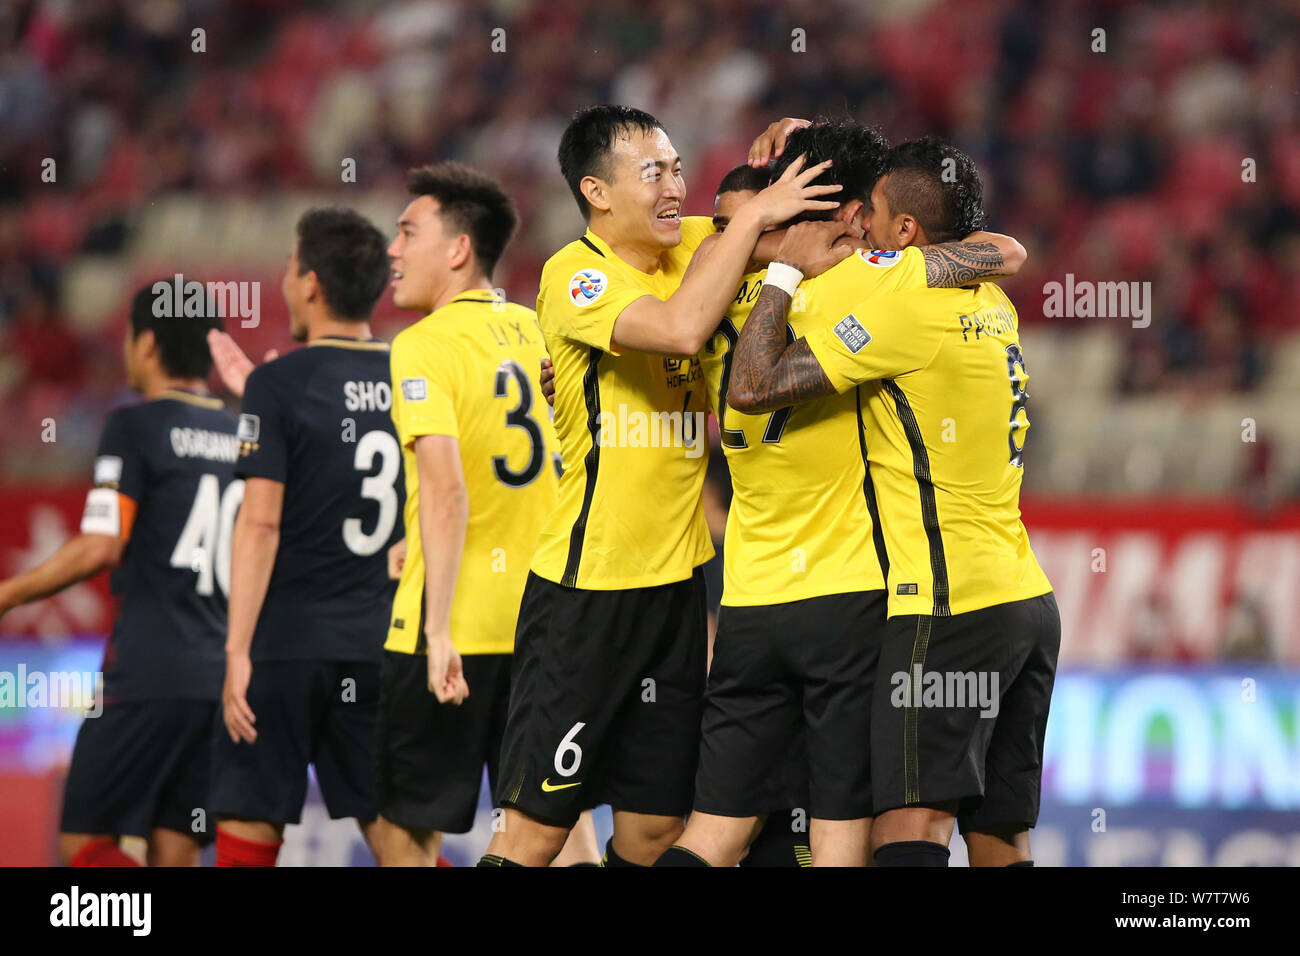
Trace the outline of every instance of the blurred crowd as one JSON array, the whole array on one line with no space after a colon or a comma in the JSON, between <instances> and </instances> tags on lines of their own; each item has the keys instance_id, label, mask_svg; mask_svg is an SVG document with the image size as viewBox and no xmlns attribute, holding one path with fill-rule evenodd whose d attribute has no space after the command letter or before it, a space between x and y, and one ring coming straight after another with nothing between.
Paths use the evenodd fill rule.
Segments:
<instances>
[{"instance_id":1,"label":"blurred crowd","mask_svg":"<svg viewBox=\"0 0 1300 956\"><path fill-rule=\"evenodd\" d=\"M289 191L340 191L341 160L354 158L360 186L393 189L396 212L405 168L446 157L466 160L503 178L517 199L525 227L505 263L504 283L512 298L531 303L541 262L581 227L554 160L560 132L573 109L602 100L641 106L660 117L686 162L689 213L708 213L714 185L775 116L849 115L882 126L895 141L929 132L950 137L980 163L992 228L1017 235L1031 251L1030 267L1007 286L1024 323L1111 321L1126 343L1113 385L1120 392L1251 390L1268 374L1272 345L1300 323L1300 3L1031 0L544 0L49 0L14 0L0 7L0 394L6 407L59 408L70 428L97 424L104 394L121 385L115 350L121 326L82 328L70 323L66 268L80 256L127 256L142 209L161 196L184 190L217 201L234 194L268 200ZM1043 286L1069 273L1078 280L1151 282L1154 309L1149 330L1113 320L1043 319ZM25 471L9 461L0 474Z\"/></svg>"}]
</instances>

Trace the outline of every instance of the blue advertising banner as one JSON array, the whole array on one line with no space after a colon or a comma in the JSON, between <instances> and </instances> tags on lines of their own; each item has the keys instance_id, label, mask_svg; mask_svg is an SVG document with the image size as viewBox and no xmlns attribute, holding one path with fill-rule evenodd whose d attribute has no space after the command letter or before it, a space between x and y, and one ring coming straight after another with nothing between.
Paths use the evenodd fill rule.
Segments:
<instances>
[{"instance_id":1,"label":"blue advertising banner","mask_svg":"<svg viewBox=\"0 0 1300 956\"><path fill-rule=\"evenodd\" d=\"M1182 866L1300 865L1300 671L1245 664L1230 668L1135 668L1067 671L1057 676L1046 740L1041 817L1032 837L1039 865L1100 866L1129 865ZM90 691L103 646L91 640L54 645L17 641L0 643L0 771L38 775L65 767L82 715L95 704ZM282 865L365 865L373 862L354 822L329 820L313 780L301 824L287 829ZM490 839L493 816L485 779L474 831L447 837L443 853L456 865L473 865ZM601 845L610 832L607 808L596 814ZM953 838L953 864L966 862L961 839Z\"/></svg>"}]
</instances>

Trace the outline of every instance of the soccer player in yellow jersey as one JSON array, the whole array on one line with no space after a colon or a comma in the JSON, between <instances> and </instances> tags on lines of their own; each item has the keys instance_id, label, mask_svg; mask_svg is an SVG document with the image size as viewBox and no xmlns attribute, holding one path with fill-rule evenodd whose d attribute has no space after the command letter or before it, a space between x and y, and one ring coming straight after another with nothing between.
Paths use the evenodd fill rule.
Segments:
<instances>
[{"instance_id":1,"label":"soccer player in yellow jersey","mask_svg":"<svg viewBox=\"0 0 1300 956\"><path fill-rule=\"evenodd\" d=\"M558 156L563 173L589 225L586 235L560 250L543 268L537 312L555 370L555 424L565 464L555 506L541 532L519 613L515 675L497 794L507 812L482 865L543 865L553 858L582 809L608 801L614 810L614 835L606 852L606 864L650 865L678 836L691 801L705 673L706 613L701 565L712 555L700 498L706 462L706 385L696 354L714 329L764 229L806 210L835 208L835 186L807 186L826 167L799 164L741 208L713 247L706 267L683 278L692 254L713 226L707 219L681 219L685 190L680 161L661 125L651 115L624 107L597 106L577 113L562 137Z\"/></svg>"},{"instance_id":2,"label":"soccer player in yellow jersey","mask_svg":"<svg viewBox=\"0 0 1300 956\"><path fill-rule=\"evenodd\" d=\"M728 398L733 407L755 414L855 390L861 395L866 446L888 561L888 621L881 650L871 717L872 791L876 815L870 838L877 865L946 866L953 821L958 821L975 865L1032 865L1028 832L1037 820L1044 735L1059 645L1060 621L1050 584L1033 555L1018 508L1026 428L1027 375L1014 307L996 285L978 280L978 264L936 265L970 284L963 288L892 291L822 315L793 343L786 338L787 314L807 250L821 246L801 225L789 232L737 343ZM935 139L896 146L873 193L868 236L886 254L907 255L907 249L967 234L982 221L981 182L970 158ZM978 259L995 260L1000 254L991 244Z\"/></svg>"},{"instance_id":3,"label":"soccer player in yellow jersey","mask_svg":"<svg viewBox=\"0 0 1300 956\"><path fill-rule=\"evenodd\" d=\"M868 738L878 642L885 622L884 560L859 424L858 396L851 391L799 407L748 416L726 406L733 347L762 286L762 270L746 275L716 335L701 356L713 396L733 487L725 551L725 586L704 715L694 809L683 836L661 865L734 864L766 813L781 817L788 827L790 806L807 812L813 865L864 865L871 800ZM1024 258L1018 243L1006 237L985 234L891 259L869 251L832 253L833 267L803 283L785 335L791 340L815 324L817 315L842 312L872 290L925 289L935 265L969 258L980 241L991 241L1014 262ZM846 121L816 123L793 132L772 175L780 175L795 155L834 162L819 180L841 183L843 204L830 215L843 224L861 226L873 186L883 170L888 144L877 130ZM1015 271L1005 264L981 272L986 278ZM798 753L800 740L806 741L807 756Z\"/></svg>"},{"instance_id":4,"label":"soccer player in yellow jersey","mask_svg":"<svg viewBox=\"0 0 1300 956\"><path fill-rule=\"evenodd\" d=\"M384 864L434 864L443 832L467 832L473 825L484 765L495 782L509 698L515 623L526 574L541 526L554 503L560 465L557 443L536 383L544 345L533 310L502 300L491 286L492 271L518 225L514 205L496 181L459 163L444 163L412 171L407 185L415 197L402 215L392 246L394 304L430 314L396 336L391 352L392 412L406 472L406 552L391 616L382 669L378 771L379 809L385 822L380 855ZM588 824L589 857L598 856Z\"/></svg>"}]
</instances>

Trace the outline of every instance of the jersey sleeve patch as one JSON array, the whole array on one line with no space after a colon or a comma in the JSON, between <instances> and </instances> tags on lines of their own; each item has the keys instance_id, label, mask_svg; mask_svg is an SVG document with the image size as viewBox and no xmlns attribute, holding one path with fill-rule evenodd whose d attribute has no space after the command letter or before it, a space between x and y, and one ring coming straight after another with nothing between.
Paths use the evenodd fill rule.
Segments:
<instances>
[{"instance_id":1,"label":"jersey sleeve patch","mask_svg":"<svg viewBox=\"0 0 1300 956\"><path fill-rule=\"evenodd\" d=\"M427 377L416 377L404 378L401 383L401 387L404 399L410 402L421 402L426 400L428 392Z\"/></svg>"},{"instance_id":2,"label":"jersey sleeve patch","mask_svg":"<svg viewBox=\"0 0 1300 956\"><path fill-rule=\"evenodd\" d=\"M570 301L575 307L584 308L594 304L604 293L608 287L608 279L604 273L595 269L583 269L575 273L568 282L568 293Z\"/></svg>"},{"instance_id":3,"label":"jersey sleeve patch","mask_svg":"<svg viewBox=\"0 0 1300 956\"><path fill-rule=\"evenodd\" d=\"M260 438L260 418L257 414L242 413L238 421L237 436L238 441L253 444L258 443Z\"/></svg>"},{"instance_id":4,"label":"jersey sleeve patch","mask_svg":"<svg viewBox=\"0 0 1300 956\"><path fill-rule=\"evenodd\" d=\"M834 328L834 333L851 353L856 354L871 341L871 335L860 323L851 312L843 318Z\"/></svg>"},{"instance_id":5,"label":"jersey sleeve patch","mask_svg":"<svg viewBox=\"0 0 1300 956\"><path fill-rule=\"evenodd\" d=\"M902 261L902 252L894 250L890 251L860 249L857 253L863 261L875 267L884 268L891 267Z\"/></svg>"},{"instance_id":6,"label":"jersey sleeve patch","mask_svg":"<svg viewBox=\"0 0 1300 956\"><path fill-rule=\"evenodd\" d=\"M120 456L112 455L101 455L95 458L93 476L93 484L97 487L109 487L116 488L121 482L123 467L123 460Z\"/></svg>"}]
</instances>

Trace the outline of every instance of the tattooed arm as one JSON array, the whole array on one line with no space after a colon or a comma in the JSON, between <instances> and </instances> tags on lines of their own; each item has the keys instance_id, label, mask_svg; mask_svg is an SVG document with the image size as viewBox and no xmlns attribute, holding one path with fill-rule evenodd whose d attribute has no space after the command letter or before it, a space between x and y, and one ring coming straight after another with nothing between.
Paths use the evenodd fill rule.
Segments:
<instances>
[{"instance_id":1,"label":"tattooed arm","mask_svg":"<svg viewBox=\"0 0 1300 956\"><path fill-rule=\"evenodd\" d=\"M786 324L791 298L779 289L765 284L739 335L728 388L728 404L745 414L768 411L832 394L836 391L804 338L786 345ZM1028 256L1022 246L1011 237L979 231L962 241L922 247L928 287L947 288L1016 274ZM826 223L803 223L791 228L781 246L782 259L797 268L824 244L828 245L835 240L824 235Z\"/></svg>"},{"instance_id":2,"label":"tattooed arm","mask_svg":"<svg viewBox=\"0 0 1300 956\"><path fill-rule=\"evenodd\" d=\"M971 283L1011 276L1017 273L1026 260L1027 254L1022 245L1011 237L978 231L960 242L950 242L921 247L926 269L927 286L931 288L951 288Z\"/></svg>"},{"instance_id":3,"label":"tattooed arm","mask_svg":"<svg viewBox=\"0 0 1300 956\"><path fill-rule=\"evenodd\" d=\"M777 287L764 284L753 308L740 333L732 366L728 392L728 404L745 414L763 412L833 394L835 390L804 339L788 346L786 339L787 316L792 298Z\"/></svg>"}]
</instances>

